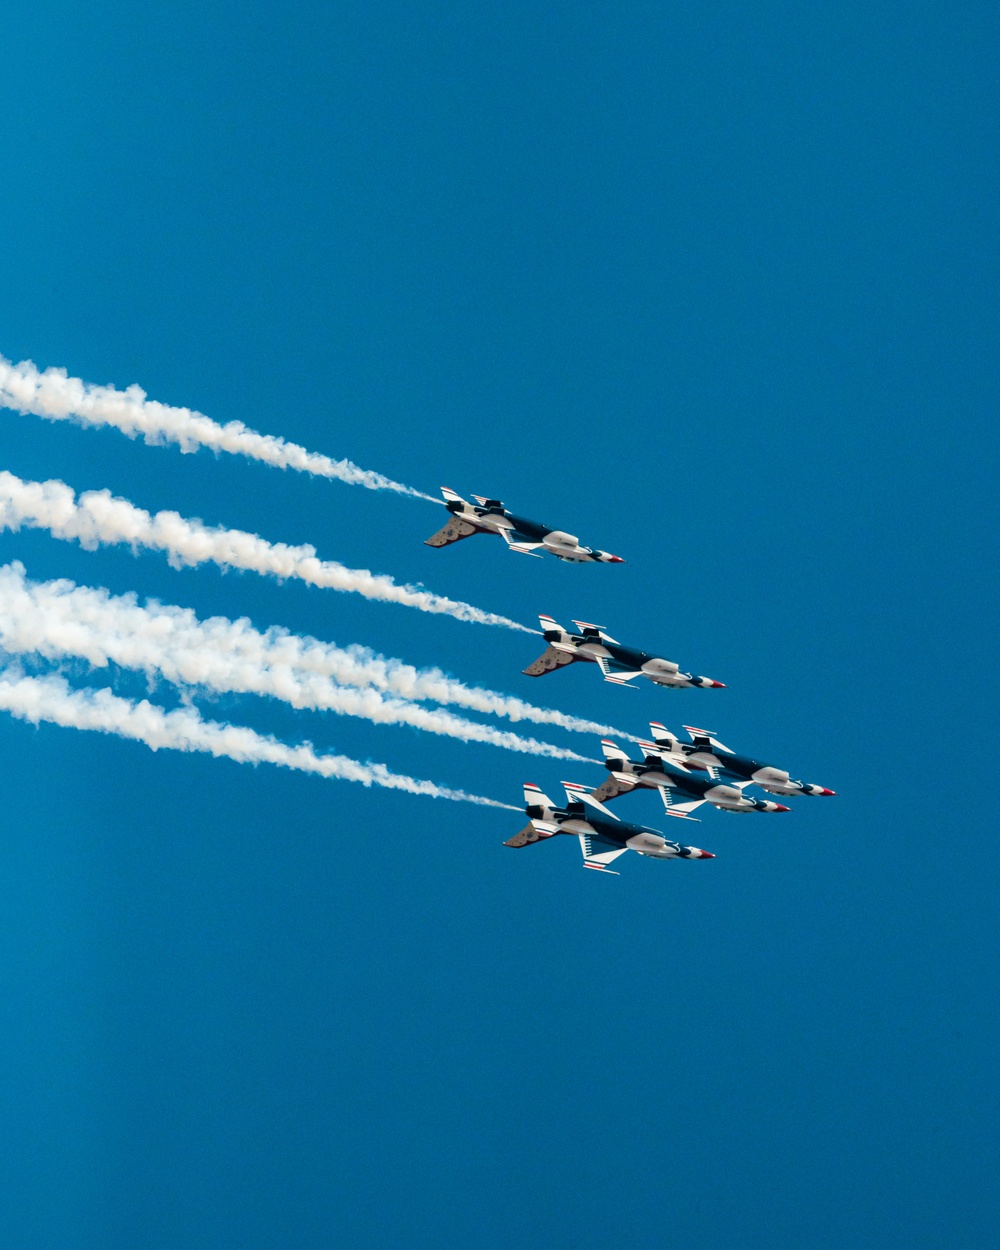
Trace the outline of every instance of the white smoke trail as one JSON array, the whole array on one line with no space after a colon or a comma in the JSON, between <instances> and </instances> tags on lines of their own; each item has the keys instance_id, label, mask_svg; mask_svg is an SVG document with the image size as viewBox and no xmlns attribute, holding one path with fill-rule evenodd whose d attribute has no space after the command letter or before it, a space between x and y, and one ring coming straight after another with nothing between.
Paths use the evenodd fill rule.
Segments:
<instances>
[{"instance_id":1,"label":"white smoke trail","mask_svg":"<svg viewBox=\"0 0 1000 1250\"><path fill-rule=\"evenodd\" d=\"M111 386L93 385L67 375L66 369L50 368L41 373L30 360L15 365L0 355L0 406L54 420L70 420L85 426L113 426L132 438L141 435L148 444L176 443L184 453L195 451L199 446L243 456L283 469L288 468L377 490L388 490L440 504L440 500L344 460L336 461L275 436L258 434L237 420L223 425L196 411L148 400L144 391L134 384L122 392Z\"/></svg>"},{"instance_id":2,"label":"white smoke trail","mask_svg":"<svg viewBox=\"0 0 1000 1250\"><path fill-rule=\"evenodd\" d=\"M187 519L169 510L152 515L105 490L87 492L76 498L72 489L61 481L29 482L5 471L0 472L0 529L45 528L55 537L76 541L89 550L104 544L124 544L165 552L174 567L212 562L224 568L237 568L282 578L296 578L318 587L357 593L370 599L409 606L428 613L445 614L464 621L494 625L528 633L538 632L500 615L414 587L395 583L392 578L318 559L314 547L273 543L244 531L205 526L201 521Z\"/></svg>"},{"instance_id":3,"label":"white smoke trail","mask_svg":"<svg viewBox=\"0 0 1000 1250\"><path fill-rule=\"evenodd\" d=\"M362 763L344 756L317 754L309 742L293 747L244 727L203 719L193 707L166 711L144 700L136 703L112 694L109 690L74 690L59 676L31 677L9 670L0 672L0 709L36 725L43 721L66 727L98 731L143 743L155 751L162 748L190 752L203 752L241 762L265 762L307 773L435 797L518 811L522 809L505 803L391 772L381 764Z\"/></svg>"},{"instance_id":4,"label":"white smoke trail","mask_svg":"<svg viewBox=\"0 0 1000 1250\"><path fill-rule=\"evenodd\" d=\"M68 580L35 583L26 578L23 564L0 566L0 649L16 656L35 653L49 659L82 658L95 667L106 667L109 662L184 686L229 693L249 693L277 698L296 708L326 710L379 723L404 725L466 741L477 741L538 756L592 762L577 752L474 722L439 709L429 709L402 698L383 695L378 689L339 685L330 676L303 670L291 661L295 650L281 644L290 640L279 635L273 644L247 622L216 618L201 622L191 610L151 603L140 607L134 595L114 597L107 590L81 587Z\"/></svg>"},{"instance_id":5,"label":"white smoke trail","mask_svg":"<svg viewBox=\"0 0 1000 1250\"><path fill-rule=\"evenodd\" d=\"M420 669L356 645L342 647L275 627L260 633L245 618L233 621L220 616L201 622L191 610L149 601L143 609L133 594L114 598L106 590L77 587L69 581L30 583L19 561L0 569L0 609L3 613L2 637L7 650L21 653L41 648L44 637L64 653L77 655L98 667L111 660L122 666L150 671L148 655L143 650L147 637L173 656L173 674L164 673L161 653L154 666L172 681L220 688L222 680L235 682L264 681L261 671L273 672L277 696L299 707L322 707L327 693L326 683L381 692L409 702L429 701L505 717L513 721L557 726L570 731L638 739L614 727L544 708L479 687L470 687L437 669Z\"/></svg>"}]
</instances>

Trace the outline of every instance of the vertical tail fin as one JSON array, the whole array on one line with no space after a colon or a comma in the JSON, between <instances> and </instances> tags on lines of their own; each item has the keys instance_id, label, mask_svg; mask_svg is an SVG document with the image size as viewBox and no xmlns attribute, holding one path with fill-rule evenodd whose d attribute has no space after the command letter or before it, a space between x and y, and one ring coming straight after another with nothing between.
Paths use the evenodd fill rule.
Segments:
<instances>
[{"instance_id":1,"label":"vertical tail fin","mask_svg":"<svg viewBox=\"0 0 1000 1250\"><path fill-rule=\"evenodd\" d=\"M612 741L608 740L602 740L602 750L606 760L619 766L628 763L628 757L626 753Z\"/></svg>"},{"instance_id":2,"label":"vertical tail fin","mask_svg":"<svg viewBox=\"0 0 1000 1250\"><path fill-rule=\"evenodd\" d=\"M676 751L680 745L679 739L661 723L657 722L649 722L653 739L658 746L669 751Z\"/></svg>"},{"instance_id":3,"label":"vertical tail fin","mask_svg":"<svg viewBox=\"0 0 1000 1250\"><path fill-rule=\"evenodd\" d=\"M537 812L529 810L529 814L534 818L545 820L550 820L555 806L550 798L542 792L538 786L531 783L525 783L523 788L526 808L539 810Z\"/></svg>"}]
</instances>

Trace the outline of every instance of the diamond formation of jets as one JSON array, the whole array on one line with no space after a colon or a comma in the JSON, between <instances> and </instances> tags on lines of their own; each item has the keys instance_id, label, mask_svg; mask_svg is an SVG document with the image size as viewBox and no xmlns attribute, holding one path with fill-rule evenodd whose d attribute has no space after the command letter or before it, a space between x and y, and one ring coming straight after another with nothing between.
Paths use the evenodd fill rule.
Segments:
<instances>
[{"instance_id":1,"label":"diamond formation of jets","mask_svg":"<svg viewBox=\"0 0 1000 1250\"><path fill-rule=\"evenodd\" d=\"M577 783L563 782L567 806L558 808L534 783L523 786L528 824L503 844L518 849L563 833L579 838L585 868L620 875L608 866L629 850L653 859L712 859L714 854L668 839L657 829L620 820L605 804L626 794L645 789L657 792L669 817L698 821L692 813L705 804L727 812L778 813L792 810L782 803L747 794L753 785L774 796L835 795L829 788L793 779L787 771L730 750L710 731L685 725L690 741L685 743L658 721L651 721L652 741L637 740L643 756L635 759L609 739L601 740L608 777L592 791ZM574 620L577 632L569 632L548 615L538 617L547 649L522 672L536 678L579 661L596 664L607 682L636 690L636 677L666 688L724 688L724 683L688 672L663 656L621 644L599 625ZM449 521L425 542L436 549L478 534L499 535L511 551L539 556L548 551L562 561L577 563L625 563L619 556L581 545L576 536L510 513L499 500L475 496L472 504L447 488L442 488Z\"/></svg>"},{"instance_id":2,"label":"diamond formation of jets","mask_svg":"<svg viewBox=\"0 0 1000 1250\"><path fill-rule=\"evenodd\" d=\"M667 859L702 859L715 858L712 853L667 839L655 829L622 821L582 786L562 781L567 801L565 808L559 808L534 784L524 784L524 794L529 825L504 842L506 846L520 848L559 834L575 835L579 839L585 868L620 875L608 865L631 849L648 858Z\"/></svg>"},{"instance_id":3,"label":"diamond formation of jets","mask_svg":"<svg viewBox=\"0 0 1000 1250\"><path fill-rule=\"evenodd\" d=\"M539 677L576 661L596 662L607 682L631 688L631 681L641 676L658 685L675 688L693 687L710 688L724 688L724 683L682 671L677 663L651 653L622 645L605 632L602 627L580 621L574 621L580 632L571 634L549 616L539 615L542 633L548 645L544 653L523 671L528 676Z\"/></svg>"},{"instance_id":4,"label":"diamond formation of jets","mask_svg":"<svg viewBox=\"0 0 1000 1250\"><path fill-rule=\"evenodd\" d=\"M574 535L513 514L506 509L501 501L475 496L476 505L471 504L449 488L441 487L446 507L452 515L446 525L424 542L431 547L443 547L477 534L492 534L501 536L511 551L538 556L547 551L563 561L574 563L602 562L607 563L625 563L621 557L582 545Z\"/></svg>"}]
</instances>

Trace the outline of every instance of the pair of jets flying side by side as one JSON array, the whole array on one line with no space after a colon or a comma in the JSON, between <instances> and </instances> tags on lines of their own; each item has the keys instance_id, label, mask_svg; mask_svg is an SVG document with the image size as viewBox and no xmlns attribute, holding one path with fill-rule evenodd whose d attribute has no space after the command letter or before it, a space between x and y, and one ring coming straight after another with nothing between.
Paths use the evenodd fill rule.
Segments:
<instances>
[{"instance_id":1,"label":"pair of jets flying side by side","mask_svg":"<svg viewBox=\"0 0 1000 1250\"><path fill-rule=\"evenodd\" d=\"M650 722L655 742L640 741L643 760L633 760L611 740L601 741L610 777L592 792L575 783L563 782L568 806L560 809L532 783L523 787L529 824L503 844L517 849L565 832L579 837L585 867L612 873L608 865L629 849L651 858L715 858L711 853L667 839L660 831L621 820L604 804L639 788L656 788L670 817L698 821L691 813L704 803L729 812L788 812L789 807L771 800L760 800L744 793L752 784L774 794L834 795L828 788L791 779L787 771L731 751L706 730L685 726L692 740L685 744L658 722Z\"/></svg>"},{"instance_id":2,"label":"pair of jets flying side by side","mask_svg":"<svg viewBox=\"0 0 1000 1250\"><path fill-rule=\"evenodd\" d=\"M535 678L576 661L596 662L607 681L624 686L639 675L662 686L722 688L724 683L681 671L677 663L622 644L603 631L603 627L580 621L574 621L581 633L570 634L549 616L540 616L541 631L548 645L545 652L522 672ZM535 555L547 551L564 561L575 563L597 562L624 563L622 558L597 549L582 546L576 536L515 515L506 509L501 501L475 496L476 505L471 504L449 488L441 487L446 507L452 515L445 526L425 541L428 546L443 547L477 534L500 535L512 551Z\"/></svg>"},{"instance_id":3,"label":"pair of jets flying side by side","mask_svg":"<svg viewBox=\"0 0 1000 1250\"><path fill-rule=\"evenodd\" d=\"M541 631L548 645L544 653L523 672L535 678L576 661L596 662L607 681L624 686L639 675L662 686L722 688L724 683L681 671L677 663L638 649L624 646L597 626L587 622L574 621L581 633L569 633L548 616L540 616ZM622 558L597 549L582 546L576 536L515 515L506 509L501 501L475 496L476 505L471 504L449 488L441 487L446 507L452 515L446 525L426 541L426 546L443 547L477 534L500 535L512 551L535 555L547 551L566 562L579 563L593 562L624 563Z\"/></svg>"}]
</instances>

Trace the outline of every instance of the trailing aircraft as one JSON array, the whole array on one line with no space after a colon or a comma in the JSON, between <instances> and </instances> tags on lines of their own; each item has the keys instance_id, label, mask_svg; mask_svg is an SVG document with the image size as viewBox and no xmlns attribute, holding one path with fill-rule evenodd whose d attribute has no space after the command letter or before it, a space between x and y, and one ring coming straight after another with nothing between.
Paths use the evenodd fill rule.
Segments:
<instances>
[{"instance_id":1,"label":"trailing aircraft","mask_svg":"<svg viewBox=\"0 0 1000 1250\"><path fill-rule=\"evenodd\" d=\"M724 688L724 683L683 672L675 662L621 644L604 632L602 627L580 621L573 621L581 632L569 633L548 616L540 615L539 620L548 646L543 654L523 671L526 675L538 677L577 661L595 662L601 670L606 681L631 688L629 684L634 678L642 676L658 685L676 688L689 687Z\"/></svg>"},{"instance_id":2,"label":"trailing aircraft","mask_svg":"<svg viewBox=\"0 0 1000 1250\"><path fill-rule=\"evenodd\" d=\"M689 768L706 771L715 781L720 775L752 782L768 792L787 796L800 794L807 795L834 796L835 792L828 788L791 779L788 772L757 760L736 754L716 739L713 732L685 725L692 742L682 742L659 722L649 722L657 747Z\"/></svg>"},{"instance_id":3,"label":"trailing aircraft","mask_svg":"<svg viewBox=\"0 0 1000 1250\"><path fill-rule=\"evenodd\" d=\"M446 507L452 515L445 526L425 541L426 545L439 548L478 534L492 534L501 536L511 551L538 556L547 551L566 562L599 562L624 563L623 558L600 550L582 546L576 536L515 515L505 509L502 501L475 496L476 504L470 504L452 490L441 487Z\"/></svg>"},{"instance_id":4,"label":"trailing aircraft","mask_svg":"<svg viewBox=\"0 0 1000 1250\"><path fill-rule=\"evenodd\" d=\"M761 800L746 796L742 791L753 782L745 780L730 784L693 775L684 764L669 758L655 743L639 742L645 757L640 761L631 760L623 750L610 740L602 740L602 747L610 775L602 785L592 792L592 797L601 802L606 802L641 787L657 789L669 815L693 819L690 813L706 802L722 810L737 812L788 812L788 807L770 800Z\"/></svg>"},{"instance_id":5,"label":"trailing aircraft","mask_svg":"<svg viewBox=\"0 0 1000 1250\"><path fill-rule=\"evenodd\" d=\"M524 784L524 794L529 825L504 842L506 846L520 848L559 834L571 834L579 838L585 868L621 875L607 866L629 850L654 858L715 858L712 853L669 840L656 830L622 821L582 786L562 781L568 805L560 809L534 784Z\"/></svg>"}]
</instances>

